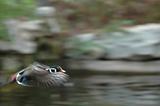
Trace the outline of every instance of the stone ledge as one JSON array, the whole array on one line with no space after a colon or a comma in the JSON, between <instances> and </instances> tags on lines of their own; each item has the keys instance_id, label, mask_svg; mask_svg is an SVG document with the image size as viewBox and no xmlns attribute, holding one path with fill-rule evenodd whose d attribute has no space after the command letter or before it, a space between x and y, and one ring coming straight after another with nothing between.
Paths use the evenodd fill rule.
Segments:
<instances>
[{"instance_id":1,"label":"stone ledge","mask_svg":"<svg viewBox=\"0 0 160 106\"><path fill-rule=\"evenodd\" d=\"M68 68L72 70L87 70L95 72L101 72L116 73L120 73L137 74L160 74L160 61L144 62L122 61L109 61L93 60L65 60L65 62Z\"/></svg>"}]
</instances>

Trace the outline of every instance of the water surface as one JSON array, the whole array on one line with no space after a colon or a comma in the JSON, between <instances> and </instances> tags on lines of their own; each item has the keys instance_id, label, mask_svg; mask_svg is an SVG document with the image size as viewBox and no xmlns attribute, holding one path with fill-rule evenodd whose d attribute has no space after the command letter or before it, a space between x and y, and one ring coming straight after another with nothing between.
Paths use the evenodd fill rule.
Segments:
<instances>
[{"instance_id":1,"label":"water surface","mask_svg":"<svg viewBox=\"0 0 160 106\"><path fill-rule=\"evenodd\" d=\"M74 86L70 86L62 89L46 88L48 89L40 88L33 88L23 87L16 84L7 86L2 88L1 86L0 91L0 106L137 106L160 106L160 76L117 76L97 75L93 75L95 76L77 77L73 77L72 80L73 84L74 82Z\"/></svg>"}]
</instances>

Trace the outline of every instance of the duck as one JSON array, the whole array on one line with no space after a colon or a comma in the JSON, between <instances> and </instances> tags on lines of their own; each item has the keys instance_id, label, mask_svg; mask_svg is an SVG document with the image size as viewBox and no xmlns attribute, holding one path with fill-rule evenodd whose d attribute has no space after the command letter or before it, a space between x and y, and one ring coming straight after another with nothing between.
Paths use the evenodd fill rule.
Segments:
<instances>
[{"instance_id":1,"label":"duck","mask_svg":"<svg viewBox=\"0 0 160 106\"><path fill-rule=\"evenodd\" d=\"M11 76L10 81L11 83L15 82L20 85L22 86L33 87L57 87L64 86L64 84L68 82L69 78L69 76L63 68L62 70L62 67L58 65L53 65L52 67L36 62L34 62L34 63L23 69Z\"/></svg>"}]
</instances>

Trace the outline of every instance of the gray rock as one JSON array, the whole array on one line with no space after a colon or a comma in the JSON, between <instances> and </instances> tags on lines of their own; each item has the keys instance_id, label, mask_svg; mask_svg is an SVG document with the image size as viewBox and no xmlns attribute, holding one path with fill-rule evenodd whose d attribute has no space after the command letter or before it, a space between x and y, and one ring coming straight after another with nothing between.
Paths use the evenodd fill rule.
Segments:
<instances>
[{"instance_id":1,"label":"gray rock","mask_svg":"<svg viewBox=\"0 0 160 106\"><path fill-rule=\"evenodd\" d=\"M56 18L56 9L52 6L41 6L43 7L38 7L36 10L36 14L47 24L49 28L49 32L54 33L59 33L61 30L60 26Z\"/></svg>"},{"instance_id":2,"label":"gray rock","mask_svg":"<svg viewBox=\"0 0 160 106\"><path fill-rule=\"evenodd\" d=\"M36 12L37 15L41 17L51 17L55 15L56 9L52 6L40 6L42 7L38 7L35 12Z\"/></svg>"},{"instance_id":3,"label":"gray rock","mask_svg":"<svg viewBox=\"0 0 160 106\"><path fill-rule=\"evenodd\" d=\"M77 41L91 42L87 49L86 50L87 52L91 52L93 50L89 48L91 48L96 49L97 47L101 48L98 50L102 51L106 51L105 52L101 53L105 59L123 59L138 60L142 60L156 58L160 58L160 24L148 24L144 25L138 25L133 27L127 28L123 28L124 31L120 32L103 32L99 35L95 37L96 34L92 33L88 34L84 34L76 36L75 38L78 39ZM76 49L78 53L78 50L79 46L72 43L72 47ZM99 56L99 52L94 52L97 53L98 53ZM83 42L82 44L79 45L83 45ZM97 45L94 44L96 43ZM85 49L85 44L84 47Z\"/></svg>"},{"instance_id":4,"label":"gray rock","mask_svg":"<svg viewBox=\"0 0 160 106\"><path fill-rule=\"evenodd\" d=\"M8 30L9 35L12 41L13 42L7 42L8 47L5 47L10 49L16 51L20 53L29 54L33 53L37 50L36 49L37 44L33 41L35 37L42 35L39 33L41 30L42 29L40 25L42 22L37 20L33 21L23 21L11 19L11 20L6 21L6 26Z\"/></svg>"},{"instance_id":5,"label":"gray rock","mask_svg":"<svg viewBox=\"0 0 160 106\"><path fill-rule=\"evenodd\" d=\"M0 51L8 51L12 49L10 43L6 41L0 41Z\"/></svg>"}]
</instances>

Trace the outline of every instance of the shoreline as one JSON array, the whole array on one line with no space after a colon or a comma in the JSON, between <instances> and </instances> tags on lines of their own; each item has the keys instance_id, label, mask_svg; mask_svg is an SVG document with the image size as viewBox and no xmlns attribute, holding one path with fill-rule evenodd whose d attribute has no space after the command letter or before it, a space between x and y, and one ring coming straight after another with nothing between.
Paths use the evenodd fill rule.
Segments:
<instances>
[{"instance_id":1,"label":"shoreline","mask_svg":"<svg viewBox=\"0 0 160 106\"><path fill-rule=\"evenodd\" d=\"M114 60L109 60L105 61L99 60L65 60L65 65L66 65L68 69L73 70L85 70L93 72L97 72L108 73L113 74L111 73L117 74L115 73L122 74L126 74L124 73L129 74L159 74L160 76L160 60L156 61L141 62L137 61L130 61Z\"/></svg>"}]
</instances>

